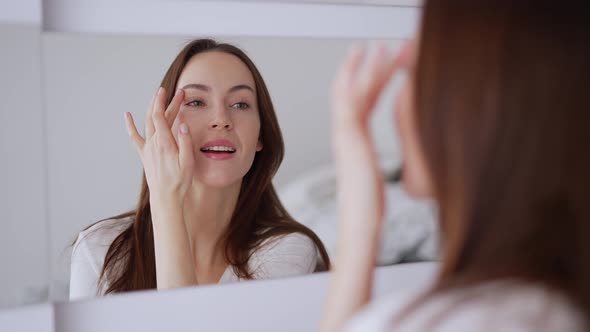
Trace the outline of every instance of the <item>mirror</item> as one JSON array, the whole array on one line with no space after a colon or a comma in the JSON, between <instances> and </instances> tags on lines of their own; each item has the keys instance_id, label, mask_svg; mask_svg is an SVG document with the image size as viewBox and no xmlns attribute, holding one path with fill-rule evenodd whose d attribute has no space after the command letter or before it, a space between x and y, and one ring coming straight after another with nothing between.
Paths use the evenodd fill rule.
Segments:
<instances>
[{"instance_id":1,"label":"mirror","mask_svg":"<svg viewBox=\"0 0 590 332\"><path fill-rule=\"evenodd\" d=\"M164 73L177 53L192 38L168 36L107 35L42 32L39 27L0 24L0 38L7 47L0 56L2 127L2 203L8 222L0 236L2 275L0 307L68 299L71 245L78 233L90 224L134 208L139 194L142 166L125 130L123 112L133 112L139 128L143 128L147 106ZM286 155L274 181L282 202L295 219L312 229L322 240L329 254L334 252L336 232L336 192L331 162L329 86L340 62L352 43L366 43L366 40L312 38L220 37L216 40L233 44L244 50L259 68L269 90L285 142ZM389 201L382 252L378 263L383 265L436 258L436 234L432 209L427 203L411 201L400 188L396 174L401 158L390 113L397 84L393 82L379 106L372 123L377 149L382 158L385 175L389 177L387 196ZM402 40L386 40L393 49L399 47Z\"/></svg>"},{"instance_id":2,"label":"mirror","mask_svg":"<svg viewBox=\"0 0 590 332\"><path fill-rule=\"evenodd\" d=\"M139 192L142 166L125 130L122 113L129 110L135 115L137 124L143 127L147 106L152 95L172 60L189 39L168 37L134 37L88 36L52 33L43 35L43 47L47 121L50 212L50 228L52 264L52 296L57 299L67 299L69 254L66 248L83 228L98 220L134 209ZM329 252L333 251L336 225L335 190L331 168L329 86L337 67L353 40L245 38L223 38L223 40L244 49L257 65L268 86L282 130L286 147L285 159L275 179L275 184L286 206L296 219L312 228L324 241ZM431 254L426 246L433 229L411 219L390 224L391 241L385 241L385 255L379 260L382 265L412 258L402 250L414 249L418 259ZM394 83L374 120L378 149L391 173L400 162L390 109L395 88ZM400 226L417 233L412 240L398 234ZM403 195L394 184L390 194L400 201ZM394 47L398 47L401 41L388 41ZM418 248L410 248L402 241L408 241ZM416 207L418 215L425 213L421 207ZM395 212L406 218L403 209Z\"/></svg>"}]
</instances>

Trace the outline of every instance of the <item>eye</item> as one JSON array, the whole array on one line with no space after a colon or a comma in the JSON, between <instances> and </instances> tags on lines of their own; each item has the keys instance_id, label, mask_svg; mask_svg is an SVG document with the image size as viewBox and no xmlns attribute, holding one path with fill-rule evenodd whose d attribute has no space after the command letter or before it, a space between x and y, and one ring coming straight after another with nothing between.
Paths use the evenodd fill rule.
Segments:
<instances>
[{"instance_id":1,"label":"eye","mask_svg":"<svg viewBox=\"0 0 590 332\"><path fill-rule=\"evenodd\" d=\"M250 108L249 104L248 104L244 102L240 102L233 104L231 107L235 109L248 109Z\"/></svg>"},{"instance_id":2,"label":"eye","mask_svg":"<svg viewBox=\"0 0 590 332\"><path fill-rule=\"evenodd\" d=\"M201 107L205 106L205 103L203 101L199 100L194 100L187 103L186 102L186 106L197 107Z\"/></svg>"}]
</instances>

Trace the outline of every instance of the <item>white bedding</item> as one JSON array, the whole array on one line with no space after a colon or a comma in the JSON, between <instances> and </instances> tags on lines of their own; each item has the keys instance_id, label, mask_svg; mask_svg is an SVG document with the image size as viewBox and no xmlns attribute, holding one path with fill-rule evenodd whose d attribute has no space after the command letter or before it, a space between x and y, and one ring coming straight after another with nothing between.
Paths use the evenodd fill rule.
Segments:
<instances>
[{"instance_id":1,"label":"white bedding","mask_svg":"<svg viewBox=\"0 0 590 332\"><path fill-rule=\"evenodd\" d=\"M435 210L430 203L423 201L417 201L409 197L401 187L399 183L386 183L386 210L381 251L378 257L378 265L388 265L403 262L426 261L436 260L438 251L438 229L435 220ZM322 240L331 258L335 249L337 232L336 187L334 170L330 165L315 170L297 178L279 190L279 195L284 205L295 219L312 229Z\"/></svg>"}]
</instances>

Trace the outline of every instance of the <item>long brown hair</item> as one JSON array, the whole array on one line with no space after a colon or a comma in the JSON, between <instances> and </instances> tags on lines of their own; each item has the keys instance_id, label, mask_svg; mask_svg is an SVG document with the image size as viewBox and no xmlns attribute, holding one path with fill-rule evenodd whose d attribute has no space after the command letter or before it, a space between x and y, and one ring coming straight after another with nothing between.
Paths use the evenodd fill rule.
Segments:
<instances>
[{"instance_id":1,"label":"long brown hair","mask_svg":"<svg viewBox=\"0 0 590 332\"><path fill-rule=\"evenodd\" d=\"M247 65L255 81L261 126L260 139L265 149L257 153L250 169L243 179L239 197L229 225L222 239L225 246L225 257L238 277L245 279L254 278L248 266L249 258L265 240L296 232L308 236L315 244L323 261L319 269L329 268L330 262L328 255L321 241L315 233L292 218L281 203L271 181L284 156L284 144L269 92L261 75L254 64L245 53L233 45L222 43L209 39L198 39L187 44L176 57L163 78L161 85L167 91L175 91L179 76L190 59L198 53L216 51L234 55ZM144 173L139 201L135 210L110 218L114 219L132 217L134 222L114 239L106 255L99 284L107 283L106 294L126 291L156 288L156 271L153 232L149 200L150 193ZM166 105L172 101L172 94L168 94Z\"/></svg>"},{"instance_id":2,"label":"long brown hair","mask_svg":"<svg viewBox=\"0 0 590 332\"><path fill-rule=\"evenodd\" d=\"M544 285L564 295L580 309L585 319L590 322L590 113L588 94L590 75L590 17L585 1L502 0L486 1L460 0L436 0L426 2L423 14L415 83L416 127L439 208L443 243L442 266L434 293L494 280L511 279Z\"/></svg>"}]
</instances>

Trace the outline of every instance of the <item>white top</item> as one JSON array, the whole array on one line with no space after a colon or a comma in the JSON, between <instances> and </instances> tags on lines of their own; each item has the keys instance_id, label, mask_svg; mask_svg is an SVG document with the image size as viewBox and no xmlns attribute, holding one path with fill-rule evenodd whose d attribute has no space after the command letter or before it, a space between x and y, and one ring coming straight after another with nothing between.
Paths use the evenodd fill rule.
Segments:
<instances>
[{"instance_id":1,"label":"white top","mask_svg":"<svg viewBox=\"0 0 590 332\"><path fill-rule=\"evenodd\" d=\"M396 320L398 314L402 312L418 298L417 294L403 294L397 293L374 302L350 320L343 330L347 332L411 331L454 332L460 331L507 332L530 332L557 331L580 332L585 331L581 314L562 296L541 286L527 285L505 281L498 281L444 293L428 300L406 315L400 321Z\"/></svg>"},{"instance_id":2,"label":"white top","mask_svg":"<svg viewBox=\"0 0 590 332\"><path fill-rule=\"evenodd\" d=\"M73 249L71 263L70 286L70 296L71 300L103 295L109 285L104 285L98 290L98 281L107 251L114 239L131 224L133 218L129 218L105 220L80 233ZM249 265L255 279L268 279L301 275L311 273L315 270L317 261L317 249L314 242L308 236L298 233L292 233L277 239L266 240L256 252L250 258ZM234 272L229 265L217 283L227 283L243 281Z\"/></svg>"}]
</instances>

